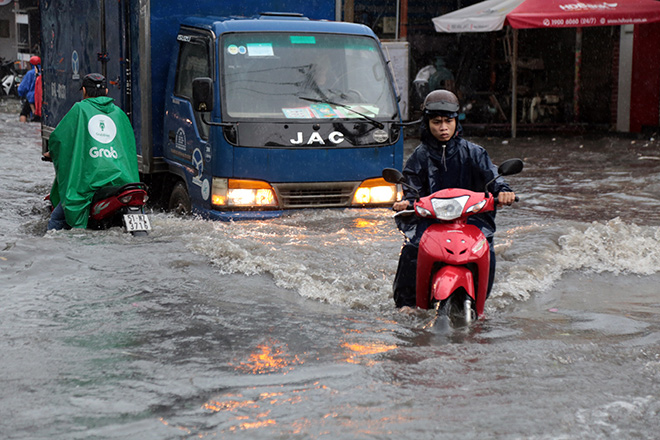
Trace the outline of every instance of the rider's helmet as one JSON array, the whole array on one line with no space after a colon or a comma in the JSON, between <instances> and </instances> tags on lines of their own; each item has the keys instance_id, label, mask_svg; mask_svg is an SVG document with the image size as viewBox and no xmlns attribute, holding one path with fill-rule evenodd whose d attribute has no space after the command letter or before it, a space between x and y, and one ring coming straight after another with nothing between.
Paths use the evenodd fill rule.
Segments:
<instances>
[{"instance_id":1,"label":"rider's helmet","mask_svg":"<svg viewBox=\"0 0 660 440\"><path fill-rule=\"evenodd\" d=\"M107 84L106 78L102 75L98 73L90 73L85 76L82 81L81 90L84 87L89 97L93 97L106 96L106 92Z\"/></svg>"},{"instance_id":2,"label":"rider's helmet","mask_svg":"<svg viewBox=\"0 0 660 440\"><path fill-rule=\"evenodd\" d=\"M452 118L456 118L460 107L458 99L455 94L447 90L434 90L427 95L424 101L422 108L424 114L428 119L436 116L444 116Z\"/></svg>"},{"instance_id":3,"label":"rider's helmet","mask_svg":"<svg viewBox=\"0 0 660 440\"><path fill-rule=\"evenodd\" d=\"M32 56L29 61L32 65L36 66L41 64L41 60L39 56Z\"/></svg>"}]
</instances>

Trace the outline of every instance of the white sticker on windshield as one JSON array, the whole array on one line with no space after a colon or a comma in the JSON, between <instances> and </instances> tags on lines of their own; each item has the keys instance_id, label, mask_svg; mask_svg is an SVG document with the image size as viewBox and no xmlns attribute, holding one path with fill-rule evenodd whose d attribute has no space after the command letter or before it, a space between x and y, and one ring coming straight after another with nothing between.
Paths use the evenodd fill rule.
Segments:
<instances>
[{"instance_id":1,"label":"white sticker on windshield","mask_svg":"<svg viewBox=\"0 0 660 440\"><path fill-rule=\"evenodd\" d=\"M250 43L252 44L247 44L247 48L248 56L274 56L273 47L271 43Z\"/></svg>"}]
</instances>

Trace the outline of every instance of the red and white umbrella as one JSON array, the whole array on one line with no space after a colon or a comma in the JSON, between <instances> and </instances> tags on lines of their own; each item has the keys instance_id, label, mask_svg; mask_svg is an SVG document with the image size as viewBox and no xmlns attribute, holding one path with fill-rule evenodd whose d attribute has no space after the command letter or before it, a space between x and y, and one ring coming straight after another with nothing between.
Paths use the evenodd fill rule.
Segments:
<instances>
[{"instance_id":1,"label":"red and white umbrella","mask_svg":"<svg viewBox=\"0 0 660 440\"><path fill-rule=\"evenodd\" d=\"M437 32L484 32L501 30L505 24L517 29L536 28L554 28L623 25L628 24L641 24L660 21L660 3L656 0L487 0L432 19Z\"/></svg>"}]
</instances>

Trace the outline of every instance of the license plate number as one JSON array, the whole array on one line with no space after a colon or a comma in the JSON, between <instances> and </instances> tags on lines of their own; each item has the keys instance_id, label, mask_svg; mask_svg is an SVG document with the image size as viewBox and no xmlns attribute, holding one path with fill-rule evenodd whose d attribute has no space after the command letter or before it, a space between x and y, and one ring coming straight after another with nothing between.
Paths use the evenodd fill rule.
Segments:
<instances>
[{"instance_id":1,"label":"license plate number","mask_svg":"<svg viewBox=\"0 0 660 440\"><path fill-rule=\"evenodd\" d=\"M124 214L124 224L127 232L142 231L146 231L151 230L151 226L148 218L146 214Z\"/></svg>"}]
</instances>

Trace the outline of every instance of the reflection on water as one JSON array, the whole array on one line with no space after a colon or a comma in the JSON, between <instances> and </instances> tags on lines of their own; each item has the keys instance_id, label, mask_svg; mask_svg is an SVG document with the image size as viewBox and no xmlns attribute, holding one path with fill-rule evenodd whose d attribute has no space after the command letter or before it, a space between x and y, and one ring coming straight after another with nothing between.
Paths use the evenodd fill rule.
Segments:
<instances>
[{"instance_id":1,"label":"reflection on water","mask_svg":"<svg viewBox=\"0 0 660 440\"><path fill-rule=\"evenodd\" d=\"M366 357L371 355L385 353L396 349L397 345L390 345L379 342L374 342L365 344L344 342L340 346L348 350L348 355L345 361L349 363L357 363L372 366L375 364L376 360Z\"/></svg>"},{"instance_id":2,"label":"reflection on water","mask_svg":"<svg viewBox=\"0 0 660 440\"><path fill-rule=\"evenodd\" d=\"M659 141L646 145L625 139L518 139L505 145L493 138L484 142L496 164L509 157L523 157L527 163L523 173L508 179L522 200L514 207L500 210L495 240L499 263L485 319L459 329L441 323L424 330L431 317L427 311L406 315L392 310L391 287L402 240L387 209L296 211L269 221L224 223L153 213L152 234L141 241L118 231L63 231L44 235L47 215L41 202L53 179L52 165L40 162L39 126L15 124L16 115L0 115L0 252L0 365L4 381L0 393L0 432L11 438L70 440L135 438L153 440L192 438L309 439L323 438L428 440L471 439L553 439L656 438L660 400L654 392L660 382L660 302L657 298L660 261L660 161L647 159L658 155Z\"/></svg>"},{"instance_id":3,"label":"reflection on water","mask_svg":"<svg viewBox=\"0 0 660 440\"><path fill-rule=\"evenodd\" d=\"M268 374L278 372L284 374L293 369L295 365L299 365L303 363L296 355L291 355L286 352L287 346L277 341L270 341L266 343L259 344L254 352L250 354L247 361L241 362L234 368L242 373L259 374Z\"/></svg>"}]
</instances>

